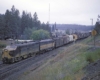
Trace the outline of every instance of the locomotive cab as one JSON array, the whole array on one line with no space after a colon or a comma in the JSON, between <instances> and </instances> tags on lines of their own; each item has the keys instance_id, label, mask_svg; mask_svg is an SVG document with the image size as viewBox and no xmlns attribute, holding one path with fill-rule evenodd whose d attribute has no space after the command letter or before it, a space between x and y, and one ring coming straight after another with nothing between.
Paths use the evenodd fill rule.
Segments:
<instances>
[{"instance_id":1,"label":"locomotive cab","mask_svg":"<svg viewBox=\"0 0 100 80\"><path fill-rule=\"evenodd\" d=\"M2 59L3 63L8 63L13 61L13 57L15 53L15 51L17 48L17 46L13 45L8 45L10 46L5 46L7 47L3 49L2 54Z\"/></svg>"}]
</instances>

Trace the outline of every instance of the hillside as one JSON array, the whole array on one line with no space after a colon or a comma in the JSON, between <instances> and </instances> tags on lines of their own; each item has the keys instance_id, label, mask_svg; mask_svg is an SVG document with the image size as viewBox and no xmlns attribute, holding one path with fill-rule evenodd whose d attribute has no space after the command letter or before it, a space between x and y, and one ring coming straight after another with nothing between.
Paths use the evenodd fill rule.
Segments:
<instances>
[{"instance_id":1,"label":"hillside","mask_svg":"<svg viewBox=\"0 0 100 80\"><path fill-rule=\"evenodd\" d=\"M78 30L85 31L89 31L94 27L90 26L83 25L73 24L56 24L56 28L58 29L65 30L69 29L74 30Z\"/></svg>"}]
</instances>

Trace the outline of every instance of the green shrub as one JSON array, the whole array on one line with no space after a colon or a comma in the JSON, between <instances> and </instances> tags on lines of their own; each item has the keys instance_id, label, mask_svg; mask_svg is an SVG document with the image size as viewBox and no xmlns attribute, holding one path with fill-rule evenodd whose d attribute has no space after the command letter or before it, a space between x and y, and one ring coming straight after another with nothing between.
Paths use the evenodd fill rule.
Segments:
<instances>
[{"instance_id":1,"label":"green shrub","mask_svg":"<svg viewBox=\"0 0 100 80\"><path fill-rule=\"evenodd\" d=\"M100 50L98 49L94 51L89 51L85 53L85 57L86 61L89 61L87 62L91 63L99 59L100 59Z\"/></svg>"},{"instance_id":2,"label":"green shrub","mask_svg":"<svg viewBox=\"0 0 100 80\"><path fill-rule=\"evenodd\" d=\"M36 40L41 40L50 38L50 35L48 31L41 29L39 30L33 31L31 37L31 39Z\"/></svg>"},{"instance_id":3,"label":"green shrub","mask_svg":"<svg viewBox=\"0 0 100 80\"><path fill-rule=\"evenodd\" d=\"M88 63L94 62L92 55L92 53L86 53L86 61L90 62Z\"/></svg>"}]
</instances>

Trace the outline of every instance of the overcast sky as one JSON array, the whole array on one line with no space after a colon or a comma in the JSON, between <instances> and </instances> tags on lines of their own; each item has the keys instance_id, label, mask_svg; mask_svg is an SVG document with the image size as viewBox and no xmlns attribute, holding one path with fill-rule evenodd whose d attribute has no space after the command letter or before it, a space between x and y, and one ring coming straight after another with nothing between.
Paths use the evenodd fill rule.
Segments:
<instances>
[{"instance_id":1,"label":"overcast sky","mask_svg":"<svg viewBox=\"0 0 100 80\"><path fill-rule=\"evenodd\" d=\"M91 25L91 20L89 19L93 18L94 20L94 25L97 19L98 14L100 14L100 0L0 0L0 13L3 14L4 14L7 9L9 9L10 10L12 6L12 5L16 6L14 7L20 11L21 14L23 10L28 11L26 12L31 12L33 15L35 11L36 12L37 12L39 20L42 22L44 22L51 21L49 22L51 23L55 23L55 22L59 24L76 24ZM49 19L49 3L50 5L50 21Z\"/></svg>"}]
</instances>

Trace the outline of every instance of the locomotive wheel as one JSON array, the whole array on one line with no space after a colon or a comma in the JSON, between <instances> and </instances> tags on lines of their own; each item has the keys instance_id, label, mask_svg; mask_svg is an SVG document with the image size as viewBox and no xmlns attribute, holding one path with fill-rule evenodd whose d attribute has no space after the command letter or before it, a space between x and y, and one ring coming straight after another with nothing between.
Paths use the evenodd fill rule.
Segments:
<instances>
[{"instance_id":1,"label":"locomotive wheel","mask_svg":"<svg viewBox=\"0 0 100 80\"><path fill-rule=\"evenodd\" d=\"M2 60L3 64L7 64L7 62L3 61Z\"/></svg>"},{"instance_id":2,"label":"locomotive wheel","mask_svg":"<svg viewBox=\"0 0 100 80\"><path fill-rule=\"evenodd\" d=\"M22 59L19 57L17 57L16 60L19 61Z\"/></svg>"},{"instance_id":3,"label":"locomotive wheel","mask_svg":"<svg viewBox=\"0 0 100 80\"><path fill-rule=\"evenodd\" d=\"M3 64L7 64L9 62L5 59L2 59Z\"/></svg>"},{"instance_id":4,"label":"locomotive wheel","mask_svg":"<svg viewBox=\"0 0 100 80\"><path fill-rule=\"evenodd\" d=\"M23 60L25 58L21 56L20 59Z\"/></svg>"},{"instance_id":5,"label":"locomotive wheel","mask_svg":"<svg viewBox=\"0 0 100 80\"><path fill-rule=\"evenodd\" d=\"M19 61L23 60L22 59L22 57L18 57Z\"/></svg>"},{"instance_id":6,"label":"locomotive wheel","mask_svg":"<svg viewBox=\"0 0 100 80\"><path fill-rule=\"evenodd\" d=\"M32 56L30 52L28 55L28 57L31 57Z\"/></svg>"},{"instance_id":7,"label":"locomotive wheel","mask_svg":"<svg viewBox=\"0 0 100 80\"><path fill-rule=\"evenodd\" d=\"M15 61L14 57L13 59L12 57L11 63L14 63Z\"/></svg>"},{"instance_id":8,"label":"locomotive wheel","mask_svg":"<svg viewBox=\"0 0 100 80\"><path fill-rule=\"evenodd\" d=\"M33 53L34 58L37 54L38 53Z\"/></svg>"}]
</instances>

